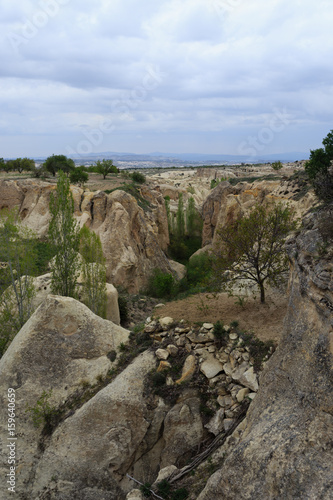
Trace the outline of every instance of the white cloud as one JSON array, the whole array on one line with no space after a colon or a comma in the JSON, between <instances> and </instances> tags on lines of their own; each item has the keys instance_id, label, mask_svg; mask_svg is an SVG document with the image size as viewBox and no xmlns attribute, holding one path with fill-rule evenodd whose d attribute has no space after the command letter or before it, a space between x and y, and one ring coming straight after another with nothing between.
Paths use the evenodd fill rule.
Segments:
<instances>
[{"instance_id":1,"label":"white cloud","mask_svg":"<svg viewBox=\"0 0 333 500\"><path fill-rule=\"evenodd\" d=\"M288 129L295 137L295 149L317 147L310 141L330 125L332 104L332 83L333 71L330 62L333 46L331 31L333 12L329 0L310 1L264 0L163 0L143 0L139 3L134 0L100 0L93 3L87 0L23 0L15 4L0 0L2 15L0 26L0 55L2 63L0 78L0 103L2 112L0 122L0 156L16 156L13 144L22 146L16 155L22 155L28 144L38 147L38 137L44 134L42 149L53 152L52 135L59 148L70 140L78 141L83 129L95 128L106 119L114 120L116 130L95 150L102 150L111 144L117 150L117 138L122 146L128 133L128 150L134 147L129 139L135 134L133 144L137 144L138 137L147 150L155 150L156 134L161 130L162 149L172 151L182 146L176 134L193 134L193 141L186 141L198 150L207 144L207 151L233 153L244 134L254 132L265 124L276 108L287 108L292 118ZM7 141L9 136L20 136L20 141ZM290 149L290 139L284 143L280 147ZM224 133L228 138L227 145L219 135ZM147 68L155 68L155 79ZM297 132L306 126L306 135ZM32 134L36 134L36 140L31 140Z\"/></svg>"}]
</instances>

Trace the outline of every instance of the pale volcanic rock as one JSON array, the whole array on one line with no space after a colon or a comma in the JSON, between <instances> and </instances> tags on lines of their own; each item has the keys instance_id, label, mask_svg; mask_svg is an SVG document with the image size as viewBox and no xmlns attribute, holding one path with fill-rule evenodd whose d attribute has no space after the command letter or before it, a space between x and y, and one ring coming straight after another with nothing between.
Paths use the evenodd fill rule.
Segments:
<instances>
[{"instance_id":1,"label":"pale volcanic rock","mask_svg":"<svg viewBox=\"0 0 333 500\"><path fill-rule=\"evenodd\" d=\"M40 461L37 468L33 491L36 499L39 493L52 482L52 477L59 477L72 483L72 494L83 485L96 484L100 489L100 498L103 498L104 490L103 484L108 484L107 489L113 492L116 498L124 498L124 493L120 491L118 484L119 476L127 470L133 459L133 455L146 436L149 425L147 418L147 411L142 396L144 377L155 364L153 353L145 352L140 355L112 382L106 387L100 391L73 415L66 419L54 432L48 447Z\"/></svg>"},{"instance_id":2,"label":"pale volcanic rock","mask_svg":"<svg viewBox=\"0 0 333 500\"><path fill-rule=\"evenodd\" d=\"M100 191L92 193L75 186L70 186L74 201L74 214L81 227L86 225L100 236L107 267L107 280L115 285L122 285L131 292L137 292L147 285L147 281L153 270L157 268L176 275L164 253L169 242L168 226L165 206L163 197L156 191L143 190L142 195L149 199L151 203L151 209L145 211L140 207L134 197L120 190L116 190L110 194ZM46 236L51 216L49 210L50 193L55 191L56 187L55 183L48 183L35 180L20 181L0 181L0 199L2 203L2 208L16 206L25 226L33 230L39 238Z\"/></svg>"},{"instance_id":3,"label":"pale volcanic rock","mask_svg":"<svg viewBox=\"0 0 333 500\"><path fill-rule=\"evenodd\" d=\"M27 489L23 482L29 479L32 465L37 457L38 443L41 436L41 428L37 429L33 426L30 415L25 412L26 406L34 407L43 392L51 390L50 405L58 408L81 387L83 382L88 385L94 385L99 377L103 378L114 364L108 357L109 352L117 349L121 343L127 342L129 335L128 331L95 315L85 306L73 298L49 295L42 303L16 336L0 361L1 385L0 403L2 408L6 405L4 400L8 387L16 389L17 418L20 423L20 478L17 484L17 492ZM1 435L5 422L1 422ZM67 443L71 442L69 437Z\"/></svg>"}]
</instances>

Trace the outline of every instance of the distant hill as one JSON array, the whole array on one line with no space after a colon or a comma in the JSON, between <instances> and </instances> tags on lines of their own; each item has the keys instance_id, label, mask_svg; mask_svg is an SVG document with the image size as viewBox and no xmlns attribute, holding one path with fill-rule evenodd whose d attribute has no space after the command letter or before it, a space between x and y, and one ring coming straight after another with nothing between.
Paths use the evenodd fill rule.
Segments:
<instances>
[{"instance_id":1,"label":"distant hill","mask_svg":"<svg viewBox=\"0 0 333 500\"><path fill-rule=\"evenodd\" d=\"M147 163L146 167L149 167L150 162L156 165L161 163L164 166L172 165L177 166L193 164L196 165L255 163L269 163L279 160L283 162L293 162L299 160L304 160L309 158L309 153L301 152L294 152L275 154L269 154L250 158L249 156L241 155L215 154L206 154L188 153L174 154L170 153L154 152L147 154L140 154L121 152L105 151L107 152L92 153L85 155L69 155L76 163L83 162L94 162L102 158L112 159L116 162L142 162ZM43 161L46 157L34 157L35 160Z\"/></svg>"}]
</instances>

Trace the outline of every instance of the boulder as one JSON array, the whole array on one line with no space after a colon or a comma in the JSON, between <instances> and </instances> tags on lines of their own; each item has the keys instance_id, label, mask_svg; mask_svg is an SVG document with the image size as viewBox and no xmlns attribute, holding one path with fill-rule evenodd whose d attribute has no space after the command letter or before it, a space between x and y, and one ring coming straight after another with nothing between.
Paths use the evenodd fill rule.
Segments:
<instances>
[{"instance_id":1,"label":"boulder","mask_svg":"<svg viewBox=\"0 0 333 500\"><path fill-rule=\"evenodd\" d=\"M200 365L200 371L209 379L213 378L214 377L223 370L223 365L216 359L214 355L211 354L207 356L204 362Z\"/></svg>"},{"instance_id":2,"label":"boulder","mask_svg":"<svg viewBox=\"0 0 333 500\"><path fill-rule=\"evenodd\" d=\"M163 436L165 444L161 457L161 468L174 464L178 461L182 462L182 459L185 459L187 453L200 443L203 435L203 426L200 415L200 399L190 393L188 397L184 396L181 402L177 403L167 414L164 423L164 429Z\"/></svg>"},{"instance_id":3,"label":"boulder","mask_svg":"<svg viewBox=\"0 0 333 500\"><path fill-rule=\"evenodd\" d=\"M51 392L49 403L53 408L59 408L72 398L105 377L108 372L117 361L112 362L107 355L112 351L117 351L119 345L129 339L129 332L111 322L94 315L87 307L72 298L49 295L38 308L16 336L0 361L1 406L5 408L5 397L8 387L15 389L16 397L16 416L20 423L20 473L17 483L17 492L25 491L30 481L31 469L39 457L39 442L41 438L41 428L34 428L31 417L25 410L27 406L34 407L44 391ZM3 435L6 422L2 421L0 430ZM67 445L71 442L72 436L67 438Z\"/></svg>"},{"instance_id":4,"label":"boulder","mask_svg":"<svg viewBox=\"0 0 333 500\"><path fill-rule=\"evenodd\" d=\"M183 279L186 275L187 271L186 266L180 263L169 259L169 264L175 275L178 280L179 280Z\"/></svg>"},{"instance_id":5,"label":"boulder","mask_svg":"<svg viewBox=\"0 0 333 500\"><path fill-rule=\"evenodd\" d=\"M176 381L176 384L179 384L183 382L186 382L192 379L193 375L195 374L196 368L196 360L195 356L191 355L189 355L185 360L182 370L181 378Z\"/></svg>"},{"instance_id":6,"label":"boulder","mask_svg":"<svg viewBox=\"0 0 333 500\"><path fill-rule=\"evenodd\" d=\"M118 293L115 287L112 284L108 283L106 285L106 295L107 299L106 310L106 319L113 322L118 325L120 324L120 316L118 302ZM33 300L33 308L36 309L43 301L47 296L51 294L51 273L47 273L47 274L34 278L34 285L36 290L36 294Z\"/></svg>"}]
</instances>

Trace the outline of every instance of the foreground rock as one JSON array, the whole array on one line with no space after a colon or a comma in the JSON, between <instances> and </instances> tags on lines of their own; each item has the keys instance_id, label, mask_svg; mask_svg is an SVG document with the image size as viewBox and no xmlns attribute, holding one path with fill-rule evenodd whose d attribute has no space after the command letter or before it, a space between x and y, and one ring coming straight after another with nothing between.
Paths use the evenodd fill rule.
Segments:
<instances>
[{"instance_id":1,"label":"foreground rock","mask_svg":"<svg viewBox=\"0 0 333 500\"><path fill-rule=\"evenodd\" d=\"M25 412L27 406L34 407L44 391L52 391L49 403L53 407L58 408L85 387L93 386L101 378L105 377L114 364L108 357L109 352L118 351L118 346L128 340L129 332L111 322L94 315L87 307L71 298L50 295L39 307L17 335L0 361L1 437L5 436L7 431L7 415L4 411L7 406L7 388L15 388L16 404L17 434L19 438L19 464L17 475L17 491L21 493L32 484L33 472L40 455L39 442L41 438L41 430L34 427L30 415ZM1 464L7 464L6 451L3 447L1 454ZM6 491L5 485L1 484L1 490ZM1 473L2 478L7 477Z\"/></svg>"},{"instance_id":2,"label":"foreground rock","mask_svg":"<svg viewBox=\"0 0 333 500\"><path fill-rule=\"evenodd\" d=\"M333 376L333 332L332 313L333 309L332 244L332 213L323 212L308 218L306 231L295 239L289 242L289 254L292 261L291 294L283 341L261 376L259 392L247 415L247 424L237 446L230 450L222 468L212 476L204 490L198 498L202 500L208 500L212 498L235 499L265 498L270 500L291 498L318 499L332 499L333 475ZM319 252L325 245L325 252Z\"/></svg>"}]
</instances>

